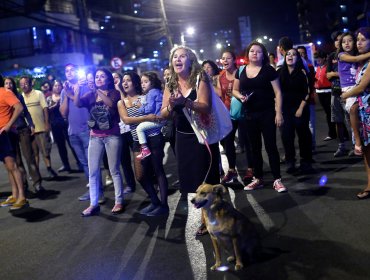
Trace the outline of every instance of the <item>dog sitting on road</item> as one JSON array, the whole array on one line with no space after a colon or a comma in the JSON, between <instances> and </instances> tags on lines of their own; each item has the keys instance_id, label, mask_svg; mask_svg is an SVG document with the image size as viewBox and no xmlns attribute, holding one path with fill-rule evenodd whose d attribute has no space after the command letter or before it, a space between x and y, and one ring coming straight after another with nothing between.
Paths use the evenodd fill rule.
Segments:
<instances>
[{"instance_id":1,"label":"dog sitting on road","mask_svg":"<svg viewBox=\"0 0 370 280\"><path fill-rule=\"evenodd\" d=\"M207 229L211 237L214 249L215 259L215 263L210 270L214 270L221 266L220 245L223 245L228 252L232 253L227 259L228 262L236 261L235 270L239 270L243 268L243 262L254 259L260 248L260 242L259 237L251 222L241 213L237 210L227 201L222 197L227 193L227 189L222 185L217 185L203 184L198 187L195 197L191 201L196 208L202 208L202 215L204 216Z\"/></svg>"}]
</instances>

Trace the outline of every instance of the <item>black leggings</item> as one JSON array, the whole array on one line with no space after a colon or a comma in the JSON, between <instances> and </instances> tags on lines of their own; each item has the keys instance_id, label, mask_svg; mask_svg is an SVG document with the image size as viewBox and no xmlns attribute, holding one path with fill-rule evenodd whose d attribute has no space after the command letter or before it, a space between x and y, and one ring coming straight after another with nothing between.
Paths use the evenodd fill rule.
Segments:
<instances>
[{"instance_id":1,"label":"black leggings","mask_svg":"<svg viewBox=\"0 0 370 280\"><path fill-rule=\"evenodd\" d=\"M336 131L335 122L334 124L331 120L331 94L330 92L326 92L324 93L318 93L318 97L321 104L324 110L329 131L328 132L328 136L334 139L335 137L336 139Z\"/></svg>"},{"instance_id":2,"label":"black leggings","mask_svg":"<svg viewBox=\"0 0 370 280\"><path fill-rule=\"evenodd\" d=\"M224 147L229 166L229 169L235 169L236 164L236 160L235 143L234 145L236 131L238 127L238 121L234 120L232 120L233 129L231 131L221 142L222 146Z\"/></svg>"},{"instance_id":3,"label":"black leggings","mask_svg":"<svg viewBox=\"0 0 370 280\"><path fill-rule=\"evenodd\" d=\"M261 135L263 136L265 148L268 156L270 166L274 179L281 179L280 168L280 161L279 154L276 143L276 134L275 115L275 111L272 109L271 111L267 111L255 113L250 113L250 116L245 120L246 124L247 131L253 153L252 154L252 158L254 170L254 174L256 178L261 179L263 178L263 168L262 145L262 140Z\"/></svg>"},{"instance_id":4,"label":"black leggings","mask_svg":"<svg viewBox=\"0 0 370 280\"><path fill-rule=\"evenodd\" d=\"M134 141L133 149L134 151L134 166L136 178L137 180L148 194L150 198L152 203L157 205L161 203L163 205L167 206L168 187L168 183L166 175L163 167L164 147L164 143L162 135L158 135L147 138L149 147L151 152L151 156L143 160L137 159L136 156L140 154L140 145L138 141ZM158 182L159 187L160 191L160 200L159 200L153 185L153 170Z\"/></svg>"}]
</instances>

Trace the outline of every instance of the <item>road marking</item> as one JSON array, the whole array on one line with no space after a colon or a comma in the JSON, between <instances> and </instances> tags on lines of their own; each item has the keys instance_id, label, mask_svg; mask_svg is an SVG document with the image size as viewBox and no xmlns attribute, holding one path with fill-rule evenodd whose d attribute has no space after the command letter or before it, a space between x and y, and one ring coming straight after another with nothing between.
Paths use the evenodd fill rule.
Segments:
<instances>
[{"instance_id":1,"label":"road marking","mask_svg":"<svg viewBox=\"0 0 370 280\"><path fill-rule=\"evenodd\" d=\"M201 216L201 212L197 209L193 207L190 201L193 195L188 196L188 215L185 230L185 240L189 258L193 274L193 280L202 280L207 279L207 272L205 250L203 246L202 242L201 242L195 238L195 234L200 223Z\"/></svg>"},{"instance_id":2,"label":"road marking","mask_svg":"<svg viewBox=\"0 0 370 280\"><path fill-rule=\"evenodd\" d=\"M270 217L258 203L254 197L250 194L246 194L247 199L257 216L260 221L265 229L267 231L271 230L274 226L274 224Z\"/></svg>"},{"instance_id":3,"label":"road marking","mask_svg":"<svg viewBox=\"0 0 370 280\"><path fill-rule=\"evenodd\" d=\"M167 237L171 228L174 218L175 214L180 198L181 195L180 192L176 192L176 193L168 197L168 203L170 211L166 224L165 235L165 239L167 239Z\"/></svg>"},{"instance_id":4,"label":"road marking","mask_svg":"<svg viewBox=\"0 0 370 280\"><path fill-rule=\"evenodd\" d=\"M158 227L157 227L151 239L147 249L145 252L144 256L145 256L140 265L133 279L135 280L139 280L146 279L148 278L145 278L145 274L148 272L150 276L150 272L147 271L147 267L150 260L152 256L156 242L158 233Z\"/></svg>"},{"instance_id":5,"label":"road marking","mask_svg":"<svg viewBox=\"0 0 370 280\"><path fill-rule=\"evenodd\" d=\"M118 266L119 269L112 278L113 280L117 280L122 279L122 275L129 261L136 251L138 247L142 242L146 236L146 233L149 227L148 225L142 222L138 225L138 226L136 230L132 235L132 236L126 243L126 247L122 249L123 255L122 255L120 264Z\"/></svg>"}]
</instances>

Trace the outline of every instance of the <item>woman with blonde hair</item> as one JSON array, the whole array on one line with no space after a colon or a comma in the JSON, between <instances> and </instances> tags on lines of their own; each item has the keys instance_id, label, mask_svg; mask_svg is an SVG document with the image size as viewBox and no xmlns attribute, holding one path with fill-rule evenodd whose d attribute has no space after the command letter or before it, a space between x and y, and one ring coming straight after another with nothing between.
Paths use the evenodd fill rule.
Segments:
<instances>
[{"instance_id":1,"label":"woman with blonde hair","mask_svg":"<svg viewBox=\"0 0 370 280\"><path fill-rule=\"evenodd\" d=\"M186 199L188 193L194 193L198 187L204 182L211 184L216 184L220 182L218 161L219 157L219 152L218 143L209 145L209 151L206 146L199 143L195 133L185 115L185 111L189 112L194 111L200 113L209 114L212 109L212 85L209 77L201 67L193 50L184 46L179 46L172 49L170 55L170 69L172 74L164 91L161 114L165 118L173 116L175 122L176 134L176 146L175 146L179 180L182 199ZM203 222L198 232L204 233L205 229Z\"/></svg>"}]
</instances>

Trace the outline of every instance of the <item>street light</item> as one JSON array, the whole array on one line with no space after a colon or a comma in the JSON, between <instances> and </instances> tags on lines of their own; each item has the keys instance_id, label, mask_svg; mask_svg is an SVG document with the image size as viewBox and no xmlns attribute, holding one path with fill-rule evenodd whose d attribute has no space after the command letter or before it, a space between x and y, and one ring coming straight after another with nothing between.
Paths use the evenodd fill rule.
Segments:
<instances>
[{"instance_id":1,"label":"street light","mask_svg":"<svg viewBox=\"0 0 370 280\"><path fill-rule=\"evenodd\" d=\"M191 36L194 35L195 31L194 27L188 27L186 30L187 34Z\"/></svg>"},{"instance_id":2,"label":"street light","mask_svg":"<svg viewBox=\"0 0 370 280\"><path fill-rule=\"evenodd\" d=\"M186 30L186 34L190 36L192 36L195 34L195 30L194 27L188 27ZM186 43L185 39L185 35L183 31L181 33L181 39L180 37L181 43L184 47Z\"/></svg>"}]
</instances>

